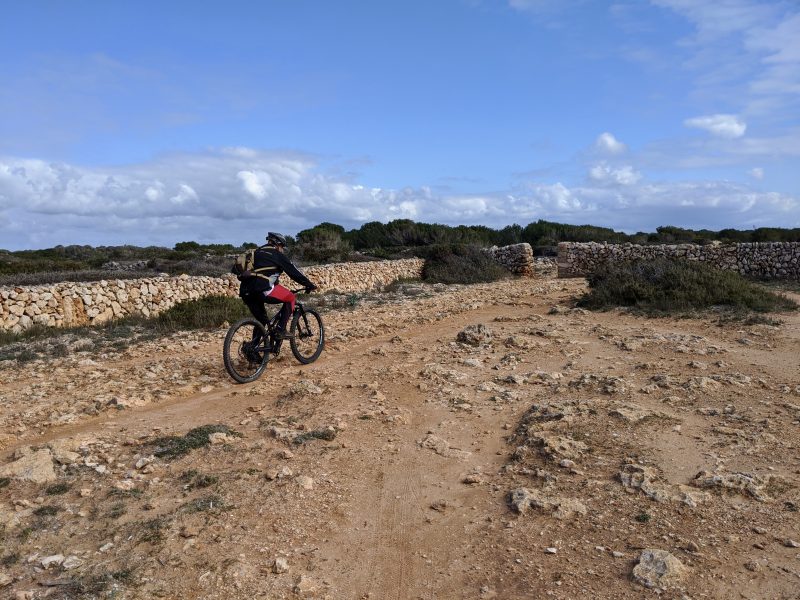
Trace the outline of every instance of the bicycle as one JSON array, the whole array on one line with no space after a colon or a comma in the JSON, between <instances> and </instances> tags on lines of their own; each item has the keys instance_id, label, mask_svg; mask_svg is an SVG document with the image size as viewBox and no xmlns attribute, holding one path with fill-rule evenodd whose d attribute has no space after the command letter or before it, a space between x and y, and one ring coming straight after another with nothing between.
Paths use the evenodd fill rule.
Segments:
<instances>
[{"instance_id":1,"label":"bicycle","mask_svg":"<svg viewBox=\"0 0 800 600\"><path fill-rule=\"evenodd\" d=\"M233 324L227 332L223 347L223 359L226 370L234 380L240 383L249 383L259 378L266 369L270 354L278 355L283 340L288 338L293 356L302 364L310 364L319 357L324 347L324 328L321 317L315 310L305 308L301 302L296 301L288 335L278 338L280 327L279 321L280 309L269 320L266 327L253 317L243 319ZM296 294L304 289L290 290Z\"/></svg>"}]
</instances>

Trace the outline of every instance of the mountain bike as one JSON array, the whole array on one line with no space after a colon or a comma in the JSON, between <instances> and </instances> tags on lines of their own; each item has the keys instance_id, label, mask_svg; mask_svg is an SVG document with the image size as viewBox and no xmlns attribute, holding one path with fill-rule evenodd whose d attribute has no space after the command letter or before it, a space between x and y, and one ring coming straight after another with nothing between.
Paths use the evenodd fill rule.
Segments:
<instances>
[{"instance_id":1,"label":"mountain bike","mask_svg":"<svg viewBox=\"0 0 800 600\"><path fill-rule=\"evenodd\" d=\"M225 368L232 378L241 384L254 381L262 375L266 368L271 354L278 356L283 340L288 340L294 357L302 364L310 364L319 357L324 347L324 327L321 317L315 310L305 308L301 302L296 301L288 334L280 336L279 309L268 321L266 327L253 317L242 319L231 326L226 335L223 347L223 357ZM290 290L296 294L304 289Z\"/></svg>"}]
</instances>

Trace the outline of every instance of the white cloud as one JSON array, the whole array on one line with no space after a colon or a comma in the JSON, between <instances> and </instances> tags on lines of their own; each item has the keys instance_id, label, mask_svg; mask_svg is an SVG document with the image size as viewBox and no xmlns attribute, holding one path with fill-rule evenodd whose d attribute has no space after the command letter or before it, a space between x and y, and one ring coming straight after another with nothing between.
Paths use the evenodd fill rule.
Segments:
<instances>
[{"instance_id":1,"label":"white cloud","mask_svg":"<svg viewBox=\"0 0 800 600\"><path fill-rule=\"evenodd\" d=\"M800 92L800 13L796 2L762 2L754 0L728 0L713 2L704 2L693 0L651 0L652 4L678 12L693 24L696 30L692 38L681 40L679 45L694 51L693 59L683 62L687 67L699 71L698 86L706 92L712 91L719 101L740 103L744 114L772 117L780 110L797 107L797 99Z\"/></svg>"},{"instance_id":2,"label":"white cloud","mask_svg":"<svg viewBox=\"0 0 800 600\"><path fill-rule=\"evenodd\" d=\"M630 165L626 165L616 168L604 163L593 165L589 171L589 176L593 181L604 184L626 185L632 185L638 182L643 176Z\"/></svg>"},{"instance_id":3,"label":"white cloud","mask_svg":"<svg viewBox=\"0 0 800 600\"><path fill-rule=\"evenodd\" d=\"M605 153L614 154L620 154L626 152L626 145L616 139L614 135L608 132L604 132L597 137L595 144L595 148Z\"/></svg>"},{"instance_id":4,"label":"white cloud","mask_svg":"<svg viewBox=\"0 0 800 600\"><path fill-rule=\"evenodd\" d=\"M749 171L750 176L754 178L754 179L761 180L764 178L764 169L759 167L755 167Z\"/></svg>"},{"instance_id":5,"label":"white cloud","mask_svg":"<svg viewBox=\"0 0 800 600\"><path fill-rule=\"evenodd\" d=\"M479 194L439 194L426 187L394 189L366 186L348 178L327 176L314 159L300 154L254 151L232 153L224 151L166 156L149 163L126 167L88 168L28 159L0 158L0 247L48 247L58 244L171 244L183 240L238 242L258 240L267 229L292 233L327 220L351 228L371 220L386 221L398 218L453 224L480 224L498 228L514 222L524 224L538 219L602 225L630 231L651 229L664 224L715 228L759 225L800 226L800 200L790 195L753 190L747 186L725 182L651 183L631 166L602 162L591 166L585 184L572 187L564 182L526 181L509 190Z\"/></svg>"},{"instance_id":6,"label":"white cloud","mask_svg":"<svg viewBox=\"0 0 800 600\"><path fill-rule=\"evenodd\" d=\"M729 139L739 138L744 135L747 127L746 123L735 115L725 114L715 114L686 119L683 124L688 127L701 129L705 130L718 137Z\"/></svg>"}]
</instances>

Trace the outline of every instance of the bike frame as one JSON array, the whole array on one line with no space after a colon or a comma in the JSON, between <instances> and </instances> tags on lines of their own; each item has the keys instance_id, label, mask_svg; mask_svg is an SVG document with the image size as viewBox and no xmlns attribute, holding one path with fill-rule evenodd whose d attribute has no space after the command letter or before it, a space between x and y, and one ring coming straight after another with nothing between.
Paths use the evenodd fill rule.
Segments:
<instances>
[{"instance_id":1,"label":"bike frame","mask_svg":"<svg viewBox=\"0 0 800 600\"><path fill-rule=\"evenodd\" d=\"M280 307L273 316L268 321L265 327L267 331L269 346L265 341L261 341L255 348L258 352L270 352L276 356L279 352L282 340L275 341L275 335L279 328ZM299 312L302 314L305 312L303 304L296 300L293 315ZM302 292L306 288L300 288L294 290L290 290L294 295ZM290 339L288 333L284 339Z\"/></svg>"}]
</instances>

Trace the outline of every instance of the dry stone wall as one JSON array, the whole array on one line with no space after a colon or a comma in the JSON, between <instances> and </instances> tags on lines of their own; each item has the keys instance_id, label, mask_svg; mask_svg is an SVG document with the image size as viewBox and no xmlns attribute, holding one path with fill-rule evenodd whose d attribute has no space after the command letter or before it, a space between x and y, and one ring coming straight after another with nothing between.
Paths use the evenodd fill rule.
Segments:
<instances>
[{"instance_id":1,"label":"dry stone wall","mask_svg":"<svg viewBox=\"0 0 800 600\"><path fill-rule=\"evenodd\" d=\"M16 287L0 287L0 329L18 332L37 324L62 327L101 324L110 320L133 314L156 315L182 301L217 295L237 296L239 283L233 276L209 277L182 275L178 277L159 277L129 280L108 280L96 282L66 282L44 286ZM333 290L349 293L367 291L382 287L402 278L420 278L424 262L421 258L404 260L333 264L307 267L303 272L324 291Z\"/></svg>"},{"instance_id":2,"label":"dry stone wall","mask_svg":"<svg viewBox=\"0 0 800 600\"><path fill-rule=\"evenodd\" d=\"M742 275L767 279L800 279L800 242L786 242L696 245L692 244L662 245L647 245L561 242L558 248L558 277L583 277L593 272L599 267L610 262L618 262L639 259L672 258L703 261L721 269L738 271Z\"/></svg>"},{"instance_id":3,"label":"dry stone wall","mask_svg":"<svg viewBox=\"0 0 800 600\"><path fill-rule=\"evenodd\" d=\"M492 246L494 247L484 249L484 252L513 273L517 275L530 277L534 275L534 261L532 247L527 243L521 243L502 247Z\"/></svg>"}]
</instances>

